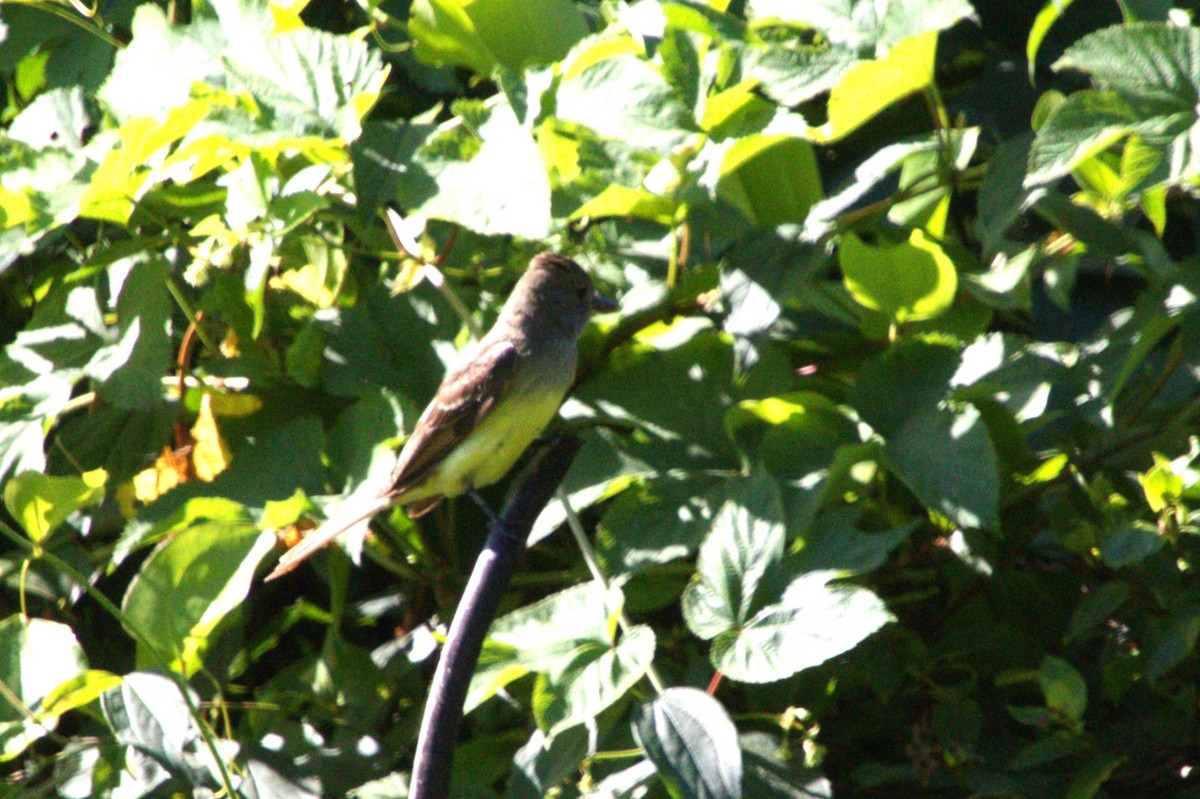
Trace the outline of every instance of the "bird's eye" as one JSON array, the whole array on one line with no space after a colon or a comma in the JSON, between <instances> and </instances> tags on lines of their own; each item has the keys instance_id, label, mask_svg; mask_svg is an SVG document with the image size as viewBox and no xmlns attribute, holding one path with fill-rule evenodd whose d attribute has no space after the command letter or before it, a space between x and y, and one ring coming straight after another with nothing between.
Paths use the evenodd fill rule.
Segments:
<instances>
[{"instance_id":1,"label":"bird's eye","mask_svg":"<svg viewBox=\"0 0 1200 799\"><path fill-rule=\"evenodd\" d=\"M588 288L584 287L580 287L578 290L578 298L582 301L587 299L591 293Z\"/></svg>"}]
</instances>

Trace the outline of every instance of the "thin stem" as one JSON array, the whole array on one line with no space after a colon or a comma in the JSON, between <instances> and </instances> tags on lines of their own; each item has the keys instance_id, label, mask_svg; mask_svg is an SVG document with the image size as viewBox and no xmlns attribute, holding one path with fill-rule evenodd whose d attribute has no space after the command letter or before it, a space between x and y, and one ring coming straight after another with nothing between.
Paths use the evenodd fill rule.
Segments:
<instances>
[{"instance_id":1,"label":"thin stem","mask_svg":"<svg viewBox=\"0 0 1200 799\"><path fill-rule=\"evenodd\" d=\"M594 548L588 539L581 521L571 505L565 490L559 486L557 495L565 510L568 525L593 579L607 591L611 584L603 572ZM662 695L665 690L665 684L651 663L647 667L647 678L657 694ZM617 616L618 623L623 632L627 634L633 626L621 608Z\"/></svg>"},{"instance_id":2,"label":"thin stem","mask_svg":"<svg viewBox=\"0 0 1200 799\"><path fill-rule=\"evenodd\" d=\"M177 282L173 275L168 275L166 283L168 289L200 339L211 353L219 350L218 345L209 338L207 333L199 323L198 316L196 311Z\"/></svg>"}]
</instances>

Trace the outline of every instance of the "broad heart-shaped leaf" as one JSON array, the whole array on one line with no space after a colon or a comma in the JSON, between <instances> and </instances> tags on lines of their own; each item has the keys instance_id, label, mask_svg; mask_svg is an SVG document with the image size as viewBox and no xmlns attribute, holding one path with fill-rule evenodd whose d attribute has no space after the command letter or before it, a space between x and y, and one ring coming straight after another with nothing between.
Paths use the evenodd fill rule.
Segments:
<instances>
[{"instance_id":1,"label":"broad heart-shaped leaf","mask_svg":"<svg viewBox=\"0 0 1200 799\"><path fill-rule=\"evenodd\" d=\"M535 714L540 728L550 737L593 719L602 711L623 697L645 674L653 659L656 643L654 632L647 625L636 625L623 633L616 645L595 643L579 647L563 668L540 676L535 686L533 701Z\"/></svg>"},{"instance_id":2,"label":"broad heart-shaped leaf","mask_svg":"<svg viewBox=\"0 0 1200 799\"><path fill-rule=\"evenodd\" d=\"M464 705L465 713L470 711L512 681L532 672L563 671L582 646L609 648L612 644L617 614L624 601L618 589L606 591L596 583L584 583L567 589L501 617L492 625Z\"/></svg>"},{"instance_id":3,"label":"broad heart-shaped leaf","mask_svg":"<svg viewBox=\"0 0 1200 799\"><path fill-rule=\"evenodd\" d=\"M947 395L961 364L961 355L957 348L942 343L932 343L916 338L901 340L864 365L860 371L853 395L853 404L862 419L885 438L892 437L912 414L936 408Z\"/></svg>"},{"instance_id":4,"label":"broad heart-shaped leaf","mask_svg":"<svg viewBox=\"0 0 1200 799\"><path fill-rule=\"evenodd\" d=\"M781 679L848 650L891 618L882 602L871 591L851 586L827 586L838 575L827 571L796 575L794 566L783 561L784 526L778 489L770 478L760 473L730 485L726 502L715 518L708 537L701 547L697 565L698 577L683 595L682 608L689 629L701 639L714 639L710 658L715 668L737 681L759 683ZM767 593L786 586L777 597Z\"/></svg>"},{"instance_id":5,"label":"broad heart-shaped leaf","mask_svg":"<svg viewBox=\"0 0 1200 799\"><path fill-rule=\"evenodd\" d=\"M714 667L733 680L748 683L765 683L782 679L848 651L893 618L880 598L869 590L849 585L828 585L839 574L822 571L803 574L795 578L782 594L778 602L763 607L743 624L723 632L714 639L710 659Z\"/></svg>"},{"instance_id":6,"label":"broad heart-shaped leaf","mask_svg":"<svg viewBox=\"0 0 1200 799\"><path fill-rule=\"evenodd\" d=\"M143 410L157 408L166 404L162 381L172 362L173 348L171 317L174 306L168 287L170 266L162 256L140 253L112 264L108 271L117 301L116 324L109 334L110 344L97 352L86 366L87 375L102 381L98 391L107 403L116 407Z\"/></svg>"},{"instance_id":7,"label":"broad heart-shaped leaf","mask_svg":"<svg viewBox=\"0 0 1200 799\"><path fill-rule=\"evenodd\" d=\"M102 468L82 474L80 477L54 477L35 472L24 472L13 477L4 487L4 507L22 526L32 541L40 543L71 514L80 509L99 502L103 497L107 474Z\"/></svg>"},{"instance_id":8,"label":"broad heart-shaped leaf","mask_svg":"<svg viewBox=\"0 0 1200 799\"><path fill-rule=\"evenodd\" d=\"M465 158L440 152L447 148L427 147L417 154L416 163L425 170L412 170L400 180L400 199L405 205L430 217L457 223L480 234L517 236L534 239L546 238L550 230L551 190L545 164L531 134L520 126L510 106L502 105L491 110L490 116L476 129L480 139L477 151Z\"/></svg>"},{"instance_id":9,"label":"broad heart-shaped leaf","mask_svg":"<svg viewBox=\"0 0 1200 799\"><path fill-rule=\"evenodd\" d=\"M695 688L677 687L667 689L661 696L640 708L632 727L639 745L661 775L673 783L685 799L739 799L742 795L742 756L736 728L723 707L716 699Z\"/></svg>"},{"instance_id":10,"label":"broad heart-shaped leaf","mask_svg":"<svg viewBox=\"0 0 1200 799\"><path fill-rule=\"evenodd\" d=\"M909 415L894 434L887 438L885 452L892 468L926 506L943 514L962 527L997 529L999 521L999 466L995 449L978 410L970 405L957 410L947 407L925 408Z\"/></svg>"},{"instance_id":11,"label":"broad heart-shaped leaf","mask_svg":"<svg viewBox=\"0 0 1200 799\"><path fill-rule=\"evenodd\" d=\"M1200 120L1197 98L1200 94L1200 29L1157 23L1114 26L1091 34L1072 45L1054 67L1082 70L1092 76L1099 88L1075 92L1040 127L1032 147L1026 186L1041 185L1061 177L1090 156L1135 133L1161 153L1166 164L1166 184L1171 185L1194 178L1200 171L1200 159L1195 142Z\"/></svg>"},{"instance_id":12,"label":"broad heart-shaped leaf","mask_svg":"<svg viewBox=\"0 0 1200 799\"><path fill-rule=\"evenodd\" d=\"M818 130L818 141L830 142L843 138L896 102L932 84L937 41L937 33L932 31L911 36L897 43L885 57L880 60L861 62L848 69L833 88L828 105L828 122Z\"/></svg>"},{"instance_id":13,"label":"broad heart-shaped leaf","mask_svg":"<svg viewBox=\"0 0 1200 799\"><path fill-rule=\"evenodd\" d=\"M497 66L516 71L561 59L575 43L588 33L582 13L568 0L491 0L484 2L469 0L415 0L410 9L409 30L417 57L432 64L467 66L484 75L490 75Z\"/></svg>"},{"instance_id":14,"label":"broad heart-shaped leaf","mask_svg":"<svg viewBox=\"0 0 1200 799\"><path fill-rule=\"evenodd\" d=\"M801 138L778 134L756 134L736 139L723 155L716 190L717 196L737 208L754 224L768 227L803 221L809 210L822 196L820 176L811 144Z\"/></svg>"},{"instance_id":15,"label":"broad heart-shaped leaf","mask_svg":"<svg viewBox=\"0 0 1200 799\"><path fill-rule=\"evenodd\" d=\"M626 51L589 64L576 75L570 73L562 79L557 92L557 116L587 126L602 136L635 143L638 147L665 153L681 142L697 128L690 109L676 90L653 65Z\"/></svg>"},{"instance_id":16,"label":"broad heart-shaped leaf","mask_svg":"<svg viewBox=\"0 0 1200 799\"><path fill-rule=\"evenodd\" d=\"M121 121L139 117L153 117L186 104L191 97L192 87L197 84L215 84L222 71L218 57L225 44L225 34L216 22L207 18L197 19L187 26L176 26L169 23L164 12L157 5L145 4L138 6L131 25L132 38L127 46L117 51L114 67L98 96L105 109Z\"/></svg>"},{"instance_id":17,"label":"broad heart-shaped leaf","mask_svg":"<svg viewBox=\"0 0 1200 799\"><path fill-rule=\"evenodd\" d=\"M933 318L948 310L953 303L957 287L957 271L954 264L938 244L927 237L921 229L915 229L907 241L893 246L869 246L851 231L843 235L839 248L839 261L845 285L855 299L865 307L885 313L895 324Z\"/></svg>"},{"instance_id":18,"label":"broad heart-shaped leaf","mask_svg":"<svg viewBox=\"0 0 1200 799\"><path fill-rule=\"evenodd\" d=\"M306 28L266 36L246 47L234 41L222 56L222 63L230 76L252 93L267 114L272 132L294 136L313 135L352 141L360 134L362 120L374 105L388 73L378 52L359 39Z\"/></svg>"},{"instance_id":19,"label":"broad heart-shaped leaf","mask_svg":"<svg viewBox=\"0 0 1200 799\"><path fill-rule=\"evenodd\" d=\"M778 487L767 473L760 472L748 478L732 482L727 489L727 499L715 516L707 537L700 548L697 566L697 580L690 585L682 598L684 617L693 633L705 640L741 627L764 602L755 599L768 568L782 558L784 542L783 512Z\"/></svg>"},{"instance_id":20,"label":"broad heart-shaped leaf","mask_svg":"<svg viewBox=\"0 0 1200 799\"><path fill-rule=\"evenodd\" d=\"M202 522L182 530L156 549L142 565L125 595L123 609L130 625L139 630L155 651L150 653L139 639L137 660L140 665L160 665L163 654L173 659L172 667L188 675L200 668L212 634L219 623L245 599L259 562L275 544L274 533L261 531L247 520L241 524L226 522Z\"/></svg>"},{"instance_id":21,"label":"broad heart-shaped leaf","mask_svg":"<svg viewBox=\"0 0 1200 799\"><path fill-rule=\"evenodd\" d=\"M806 0L800 3L789 0L747 0L748 16L756 19L775 18L814 27L833 43L854 50L891 46L911 35L948 28L960 20L974 16L974 10L968 0Z\"/></svg>"},{"instance_id":22,"label":"broad heart-shaped leaf","mask_svg":"<svg viewBox=\"0 0 1200 799\"><path fill-rule=\"evenodd\" d=\"M203 746L199 730L178 684L165 675L147 671L138 671L126 675L119 686L112 688L101 697L101 709L117 740L150 756L173 774L184 777L195 786L214 782L214 776L198 758ZM190 705L198 708L200 699L193 692Z\"/></svg>"},{"instance_id":23,"label":"broad heart-shaped leaf","mask_svg":"<svg viewBox=\"0 0 1200 799\"><path fill-rule=\"evenodd\" d=\"M19 755L31 744L54 730L58 720L57 714L42 714L42 702L61 685L86 673L87 661L73 631L66 624L14 615L0 621L0 683L8 695L0 704L0 762L9 760Z\"/></svg>"},{"instance_id":24,"label":"broad heart-shaped leaf","mask_svg":"<svg viewBox=\"0 0 1200 799\"><path fill-rule=\"evenodd\" d=\"M351 141L360 133L360 121L374 104L387 73L378 52L359 39L306 28L277 31L267 4L217 0L187 26L171 26L160 9L140 7L133 20L133 42L119 53L112 74L99 95L105 105L119 120L159 116L188 104L196 85L252 95L252 101L235 104L255 106L254 128L270 137L314 135ZM231 114L240 122L231 126L242 139L247 134L244 114ZM220 22L211 18L212 9L221 17Z\"/></svg>"}]
</instances>

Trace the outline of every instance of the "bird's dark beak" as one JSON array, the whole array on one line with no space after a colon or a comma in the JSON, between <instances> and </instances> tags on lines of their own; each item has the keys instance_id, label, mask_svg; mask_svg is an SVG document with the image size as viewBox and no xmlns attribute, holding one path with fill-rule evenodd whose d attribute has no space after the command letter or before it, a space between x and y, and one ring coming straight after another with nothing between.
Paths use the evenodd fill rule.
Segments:
<instances>
[{"instance_id":1,"label":"bird's dark beak","mask_svg":"<svg viewBox=\"0 0 1200 799\"><path fill-rule=\"evenodd\" d=\"M591 307L593 311L604 312L610 312L618 310L619 306L617 302L597 292L593 292Z\"/></svg>"}]
</instances>

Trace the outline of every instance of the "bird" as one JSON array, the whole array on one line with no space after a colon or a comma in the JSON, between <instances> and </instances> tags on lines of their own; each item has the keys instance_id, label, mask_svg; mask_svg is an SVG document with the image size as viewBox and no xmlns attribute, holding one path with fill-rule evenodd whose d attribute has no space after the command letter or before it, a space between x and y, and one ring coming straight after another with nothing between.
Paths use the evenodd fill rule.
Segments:
<instances>
[{"instance_id":1,"label":"bird","mask_svg":"<svg viewBox=\"0 0 1200 799\"><path fill-rule=\"evenodd\" d=\"M596 292L589 274L574 260L550 251L535 256L507 299L491 329L475 345L469 356L448 372L402 448L388 482L369 499L337 512L284 554L266 580L271 581L289 572L344 532L367 523L376 514L395 505L404 505L410 519L423 515L444 498L467 494L501 479L552 420L576 376L578 340L593 310L613 310L614 303Z\"/></svg>"}]
</instances>

